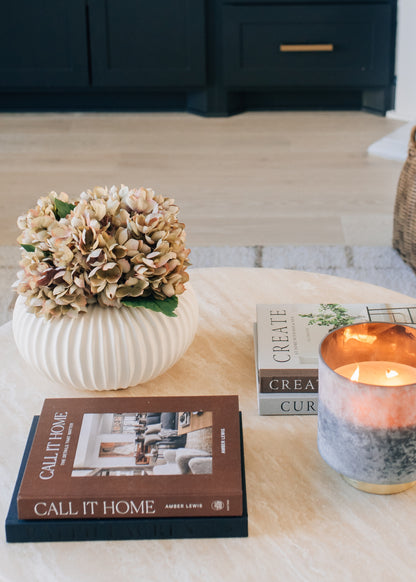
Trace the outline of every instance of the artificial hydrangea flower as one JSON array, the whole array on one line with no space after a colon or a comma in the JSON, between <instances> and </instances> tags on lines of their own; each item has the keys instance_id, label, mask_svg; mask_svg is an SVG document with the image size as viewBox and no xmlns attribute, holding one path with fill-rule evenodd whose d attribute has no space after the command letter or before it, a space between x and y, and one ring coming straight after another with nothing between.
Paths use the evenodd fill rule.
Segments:
<instances>
[{"instance_id":1,"label":"artificial hydrangea flower","mask_svg":"<svg viewBox=\"0 0 416 582\"><path fill-rule=\"evenodd\" d=\"M14 286L19 294L25 297L28 309L37 315L47 317L66 315L73 317L87 310L88 304L97 303L103 306L120 307L126 298L151 298L162 301L183 293L189 277L187 273L189 250L185 248L185 225L179 222L177 217L179 210L173 199L154 194L154 190L145 188L133 189L113 186L109 189L100 186L82 193L78 200L71 202L67 194L51 192L48 196L39 199L36 206L18 219L18 225L22 232L17 240L23 247L18 279Z\"/></svg>"}]
</instances>

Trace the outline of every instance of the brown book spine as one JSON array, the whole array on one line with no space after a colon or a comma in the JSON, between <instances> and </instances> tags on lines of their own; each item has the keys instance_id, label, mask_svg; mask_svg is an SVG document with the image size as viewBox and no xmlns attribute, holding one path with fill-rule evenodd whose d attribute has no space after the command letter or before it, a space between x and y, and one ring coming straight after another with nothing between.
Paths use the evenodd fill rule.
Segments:
<instances>
[{"instance_id":1,"label":"brown book spine","mask_svg":"<svg viewBox=\"0 0 416 582\"><path fill-rule=\"evenodd\" d=\"M259 370L259 376L260 392L264 394L318 394L318 373L316 369L305 369L303 370L289 370L285 371L281 370L277 372L271 370L263 371Z\"/></svg>"},{"instance_id":2,"label":"brown book spine","mask_svg":"<svg viewBox=\"0 0 416 582\"><path fill-rule=\"evenodd\" d=\"M219 496L209 495L171 495L161 496L156 499L150 498L132 498L124 497L85 499L79 499L68 497L64 499L60 498L38 500L30 499L18 499L18 515L21 520L76 519L129 518L219 516L237 516L242 515L243 508L241 491L228 495Z\"/></svg>"}]
</instances>

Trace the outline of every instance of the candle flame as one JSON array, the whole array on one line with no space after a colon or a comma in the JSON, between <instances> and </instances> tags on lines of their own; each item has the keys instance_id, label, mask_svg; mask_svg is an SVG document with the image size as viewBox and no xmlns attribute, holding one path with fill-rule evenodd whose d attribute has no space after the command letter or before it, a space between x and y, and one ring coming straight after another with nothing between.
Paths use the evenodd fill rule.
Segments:
<instances>
[{"instance_id":1,"label":"candle flame","mask_svg":"<svg viewBox=\"0 0 416 582\"><path fill-rule=\"evenodd\" d=\"M399 375L399 374L400 373L393 369L386 369L385 374L386 378L391 379ZM359 365L358 364L350 379L353 381L357 382L359 381L360 373Z\"/></svg>"}]
</instances>

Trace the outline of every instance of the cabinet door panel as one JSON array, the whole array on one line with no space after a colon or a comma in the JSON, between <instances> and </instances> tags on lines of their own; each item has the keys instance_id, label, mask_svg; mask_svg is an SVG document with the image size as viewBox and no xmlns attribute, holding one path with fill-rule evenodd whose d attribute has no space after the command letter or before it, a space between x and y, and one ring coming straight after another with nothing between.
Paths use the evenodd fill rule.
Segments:
<instances>
[{"instance_id":1,"label":"cabinet door panel","mask_svg":"<svg viewBox=\"0 0 416 582\"><path fill-rule=\"evenodd\" d=\"M90 19L92 74L93 85L112 87L167 87L202 86L205 80L205 39L204 0L90 0Z\"/></svg>"},{"instance_id":2,"label":"cabinet door panel","mask_svg":"<svg viewBox=\"0 0 416 582\"><path fill-rule=\"evenodd\" d=\"M390 58L392 52L391 9L389 5L303 5L296 6L272 5L254 6L229 5L223 7L224 25L224 83L230 87L303 87L321 86L326 87L374 87L388 84L392 79L392 69Z\"/></svg>"},{"instance_id":3,"label":"cabinet door panel","mask_svg":"<svg viewBox=\"0 0 416 582\"><path fill-rule=\"evenodd\" d=\"M9 88L18 87L49 88L68 86L69 87L89 85L85 0L16 0L7 3L7 7L3 6L0 22L0 86Z\"/></svg>"}]
</instances>

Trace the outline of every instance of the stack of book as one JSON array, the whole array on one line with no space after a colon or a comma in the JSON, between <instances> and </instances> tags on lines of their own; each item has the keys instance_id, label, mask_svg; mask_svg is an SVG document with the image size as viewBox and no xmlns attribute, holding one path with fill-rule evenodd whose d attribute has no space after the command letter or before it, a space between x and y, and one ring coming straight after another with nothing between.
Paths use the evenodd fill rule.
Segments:
<instances>
[{"instance_id":1,"label":"stack of book","mask_svg":"<svg viewBox=\"0 0 416 582\"><path fill-rule=\"evenodd\" d=\"M385 321L416 326L416 305L361 304L258 304L254 332L258 404L259 414L264 415L312 415L318 412L318 357L320 343L327 333L339 327L367 321Z\"/></svg>"},{"instance_id":2,"label":"stack of book","mask_svg":"<svg viewBox=\"0 0 416 582\"><path fill-rule=\"evenodd\" d=\"M6 522L6 539L10 542L163 538L248 536L241 418L237 396L141 397L46 399L40 417L34 418Z\"/></svg>"}]
</instances>

